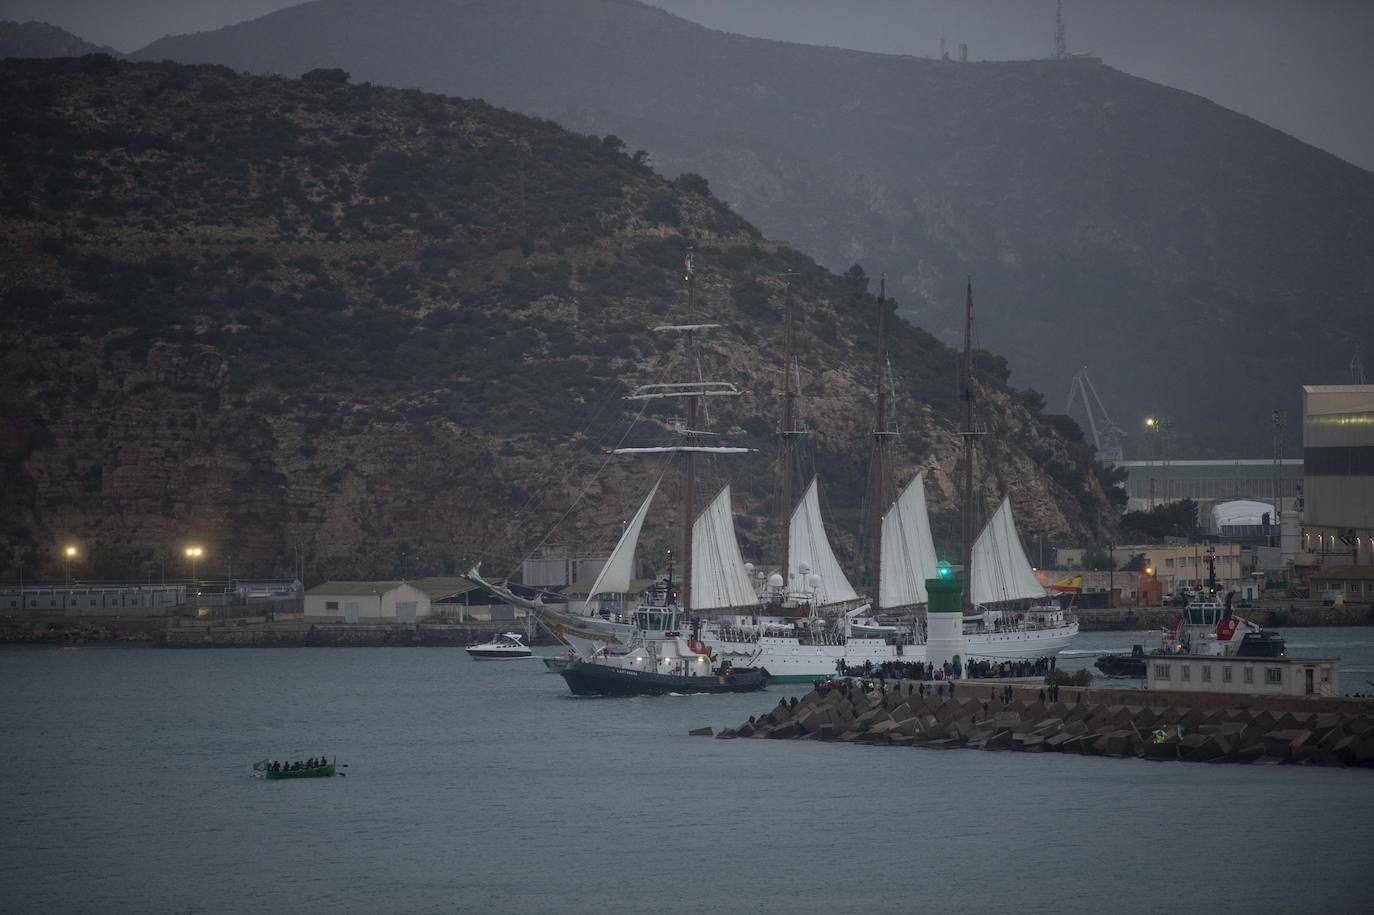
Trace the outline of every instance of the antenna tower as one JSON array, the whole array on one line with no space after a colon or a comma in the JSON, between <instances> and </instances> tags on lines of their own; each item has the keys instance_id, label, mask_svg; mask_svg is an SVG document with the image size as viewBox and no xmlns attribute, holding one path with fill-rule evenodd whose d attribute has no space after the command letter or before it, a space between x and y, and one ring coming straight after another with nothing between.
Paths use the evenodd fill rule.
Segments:
<instances>
[{"instance_id":1,"label":"antenna tower","mask_svg":"<svg viewBox=\"0 0 1374 915\"><path fill-rule=\"evenodd\" d=\"M1063 14L1063 0L1058 0L1057 4L1056 17L1055 58L1061 60L1067 58L1067 48L1064 15Z\"/></svg>"},{"instance_id":2,"label":"antenna tower","mask_svg":"<svg viewBox=\"0 0 1374 915\"><path fill-rule=\"evenodd\" d=\"M1105 464L1119 463L1123 458L1123 450L1121 440L1126 433L1113 422L1084 365L1073 377L1064 413L1070 414L1076 400L1081 399L1098 459ZM1100 426L1098 420L1099 415L1101 419Z\"/></svg>"}]
</instances>

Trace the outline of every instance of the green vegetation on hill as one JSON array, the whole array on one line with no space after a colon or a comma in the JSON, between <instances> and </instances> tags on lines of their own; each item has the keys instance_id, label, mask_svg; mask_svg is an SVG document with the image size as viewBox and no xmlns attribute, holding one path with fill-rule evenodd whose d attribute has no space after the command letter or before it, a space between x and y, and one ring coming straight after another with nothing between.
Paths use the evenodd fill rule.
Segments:
<instances>
[{"instance_id":1,"label":"green vegetation on hill","mask_svg":"<svg viewBox=\"0 0 1374 915\"><path fill-rule=\"evenodd\" d=\"M318 0L224 29L158 40L136 56L292 75L314 67L344 67L358 79L476 97L583 131L617 134L651 153L657 169L700 173L769 237L786 239L834 270L860 261L871 273L886 269L906 315L947 342L959 338L961 290L967 274L979 278L982 344L1008 358L1016 381L1060 397L1078 365L1087 363L1113 414L1132 433L1148 414L1172 417L1178 456L1242 457L1269 453L1271 410L1297 415L1302 383L1345 383L1352 353L1374 365L1368 315L1374 295L1374 175L1202 98L1082 60L955 63L768 41L717 32L631 0Z\"/></svg>"},{"instance_id":2,"label":"green vegetation on hill","mask_svg":"<svg viewBox=\"0 0 1374 915\"><path fill-rule=\"evenodd\" d=\"M166 557L187 537L208 541L244 575L290 569L298 549L340 575L352 566L379 575L378 557L411 556L411 572L450 569L456 557L519 555L565 509L625 426L628 384L655 379L666 358L645 328L682 315L682 262L694 247L701 314L728 325L706 352L721 377L740 380L749 395L712 416L718 427L765 453L736 473L747 548L760 555L772 544L768 455L774 440L782 272L794 272L816 432L814 460L842 520L859 514L876 304L862 269L835 276L794 250L765 240L690 173L664 181L617 138L583 136L479 102L347 82L345 74L317 73L304 80L237 75L221 67L126 63L95 55L68 61L0 61L11 134L0 153L0 225L5 227L0 292L8 321L0 356L11 432L0 454L7 480L1 565L39 567L60 537L99 542L109 567ZM1041 416L1039 395L1008 390L1005 360L980 350L977 373L1001 434L984 476L1028 503L1022 526L1067 540L1091 540L1114 522L1087 447L1073 424ZM908 462L941 467L956 449L955 354L922 330L894 320L890 350ZM612 501L578 522L598 544L654 468L645 464L613 470ZM675 418L666 408L648 415L663 425Z\"/></svg>"}]
</instances>

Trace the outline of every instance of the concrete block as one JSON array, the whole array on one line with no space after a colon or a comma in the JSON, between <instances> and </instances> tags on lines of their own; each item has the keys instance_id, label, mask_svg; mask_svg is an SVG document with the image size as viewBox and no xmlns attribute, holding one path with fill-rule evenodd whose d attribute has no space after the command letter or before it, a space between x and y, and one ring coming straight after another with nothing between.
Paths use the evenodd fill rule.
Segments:
<instances>
[{"instance_id":1,"label":"concrete block","mask_svg":"<svg viewBox=\"0 0 1374 915\"><path fill-rule=\"evenodd\" d=\"M790 739L807 735L806 732L797 722L790 721L778 725L772 729L765 736L770 739Z\"/></svg>"}]
</instances>

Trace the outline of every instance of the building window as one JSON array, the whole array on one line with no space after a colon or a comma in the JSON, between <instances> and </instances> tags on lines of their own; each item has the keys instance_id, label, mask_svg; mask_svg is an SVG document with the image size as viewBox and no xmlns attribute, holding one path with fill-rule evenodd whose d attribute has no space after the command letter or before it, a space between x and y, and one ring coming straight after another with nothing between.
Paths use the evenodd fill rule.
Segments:
<instances>
[{"instance_id":1,"label":"building window","mask_svg":"<svg viewBox=\"0 0 1374 915\"><path fill-rule=\"evenodd\" d=\"M1222 678L1223 682L1228 683L1232 682L1233 676L1232 667L1228 665L1223 667L1223 676Z\"/></svg>"},{"instance_id":2,"label":"building window","mask_svg":"<svg viewBox=\"0 0 1374 915\"><path fill-rule=\"evenodd\" d=\"M1159 680L1167 680L1171 679L1171 665L1167 664L1155 664L1155 677Z\"/></svg>"},{"instance_id":3,"label":"building window","mask_svg":"<svg viewBox=\"0 0 1374 915\"><path fill-rule=\"evenodd\" d=\"M1191 666L1185 663L1181 665L1181 680L1187 682L1191 681Z\"/></svg>"},{"instance_id":4,"label":"building window","mask_svg":"<svg viewBox=\"0 0 1374 915\"><path fill-rule=\"evenodd\" d=\"M1282 667L1266 668L1266 684L1278 684L1282 683Z\"/></svg>"},{"instance_id":5,"label":"building window","mask_svg":"<svg viewBox=\"0 0 1374 915\"><path fill-rule=\"evenodd\" d=\"M1212 682L1212 669L1209 665L1205 665L1201 670L1201 680L1204 682Z\"/></svg>"},{"instance_id":6,"label":"building window","mask_svg":"<svg viewBox=\"0 0 1374 915\"><path fill-rule=\"evenodd\" d=\"M325 606L325 610L339 610L339 603L336 601L326 601Z\"/></svg>"},{"instance_id":7,"label":"building window","mask_svg":"<svg viewBox=\"0 0 1374 915\"><path fill-rule=\"evenodd\" d=\"M1321 676L1321 682L1324 684L1330 684L1330 669L1322 669Z\"/></svg>"},{"instance_id":8,"label":"building window","mask_svg":"<svg viewBox=\"0 0 1374 915\"><path fill-rule=\"evenodd\" d=\"M1175 560L1172 558L1166 558L1165 563L1166 568L1173 568L1175 565Z\"/></svg>"},{"instance_id":9,"label":"building window","mask_svg":"<svg viewBox=\"0 0 1374 915\"><path fill-rule=\"evenodd\" d=\"M1252 667L1247 666L1244 670L1244 682L1247 684L1253 684L1254 680L1253 675L1254 671Z\"/></svg>"}]
</instances>

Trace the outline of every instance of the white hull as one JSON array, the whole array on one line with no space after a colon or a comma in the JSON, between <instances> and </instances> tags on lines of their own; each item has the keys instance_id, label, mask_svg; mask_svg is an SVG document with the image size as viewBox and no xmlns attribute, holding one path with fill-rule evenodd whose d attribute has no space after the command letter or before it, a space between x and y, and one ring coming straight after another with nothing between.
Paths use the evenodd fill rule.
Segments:
<instances>
[{"instance_id":1,"label":"white hull","mask_svg":"<svg viewBox=\"0 0 1374 915\"><path fill-rule=\"evenodd\" d=\"M1028 629L1009 632L985 632L964 635L969 657L977 659L1008 660L1020 659L1029 660L1052 657L1065 648L1078 631L1078 622L1071 622L1064 625L1039 629Z\"/></svg>"},{"instance_id":2,"label":"white hull","mask_svg":"<svg viewBox=\"0 0 1374 915\"><path fill-rule=\"evenodd\" d=\"M521 649L511 649L471 647L465 649L470 657L479 660L503 660L526 659L532 657L532 652L529 648Z\"/></svg>"},{"instance_id":3,"label":"white hull","mask_svg":"<svg viewBox=\"0 0 1374 915\"><path fill-rule=\"evenodd\" d=\"M749 663L766 669L774 680L812 680L836 674L836 662L843 659L847 666L860 666L867 662L878 664L890 661L926 662L926 647L922 645L896 645L880 638L849 638L846 643L829 645L801 644L797 638L765 636L755 641L709 643L712 651L722 658L738 664ZM1044 628L966 634L967 656L976 659L1004 660L1050 658L1065 648L1079 629L1075 621L1064 625Z\"/></svg>"}]
</instances>

